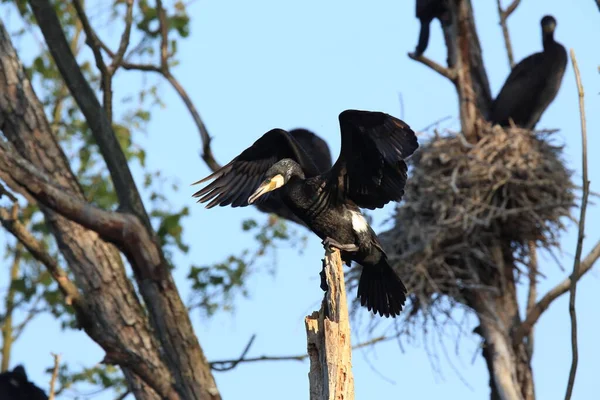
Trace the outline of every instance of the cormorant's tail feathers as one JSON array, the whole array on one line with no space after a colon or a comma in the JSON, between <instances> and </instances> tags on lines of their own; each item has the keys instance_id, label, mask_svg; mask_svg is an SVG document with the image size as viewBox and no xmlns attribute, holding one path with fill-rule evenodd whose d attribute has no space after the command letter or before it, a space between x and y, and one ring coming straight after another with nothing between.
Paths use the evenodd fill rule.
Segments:
<instances>
[{"instance_id":1,"label":"cormorant's tail feathers","mask_svg":"<svg viewBox=\"0 0 600 400\"><path fill-rule=\"evenodd\" d=\"M400 313L406 300L406 296L407 290L403 283L394 270L383 260L378 264L373 266L363 267L358 286L358 295L362 306L366 306L368 310L378 313L382 316L395 318Z\"/></svg>"}]
</instances>

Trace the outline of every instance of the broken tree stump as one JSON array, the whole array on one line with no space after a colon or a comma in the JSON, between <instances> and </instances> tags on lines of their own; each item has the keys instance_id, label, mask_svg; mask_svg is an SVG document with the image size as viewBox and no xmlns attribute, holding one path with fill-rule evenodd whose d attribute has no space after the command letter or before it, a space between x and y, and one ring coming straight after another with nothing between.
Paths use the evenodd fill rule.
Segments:
<instances>
[{"instance_id":1,"label":"broken tree stump","mask_svg":"<svg viewBox=\"0 0 600 400\"><path fill-rule=\"evenodd\" d=\"M354 400L354 383L352 374L350 329L342 261L338 250L331 251L327 249L324 261L324 280L328 285L319 311L315 311L305 319L308 352L310 363L309 379L310 385L310 400Z\"/></svg>"}]
</instances>

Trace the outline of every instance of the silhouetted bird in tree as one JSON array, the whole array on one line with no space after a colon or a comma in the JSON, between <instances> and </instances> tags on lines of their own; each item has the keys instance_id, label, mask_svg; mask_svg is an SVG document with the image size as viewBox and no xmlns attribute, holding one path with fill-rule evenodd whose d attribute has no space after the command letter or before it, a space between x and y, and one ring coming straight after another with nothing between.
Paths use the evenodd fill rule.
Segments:
<instances>
[{"instance_id":1,"label":"silhouetted bird in tree","mask_svg":"<svg viewBox=\"0 0 600 400\"><path fill-rule=\"evenodd\" d=\"M387 257L376 235L358 207L371 209L380 208L391 201L401 201L407 178L407 166L404 160L418 148L417 138L409 126L402 121L384 113L352 110L346 110L339 115L342 138L341 152L335 164L327 172L319 172L317 167L294 137L284 130L274 129L266 133L229 163L197 183L214 180L193 195L210 208L217 205L239 207L261 201L277 191L287 207L330 247L339 248L343 260L349 265L353 260L363 266L358 288L358 295L363 306L386 317L399 315L406 299L406 288L388 262Z\"/></svg>"},{"instance_id":2,"label":"silhouetted bird in tree","mask_svg":"<svg viewBox=\"0 0 600 400\"><path fill-rule=\"evenodd\" d=\"M309 130L303 129L295 129L288 132L303 149L311 159L315 165L320 174L330 169L332 165L332 160L330 150L326 142L321 138ZM274 191L268 198L256 205L259 210L268 213L273 213L285 219L292 221L301 225L306 226L303 221L294 214L284 203L281 199L279 191Z\"/></svg>"},{"instance_id":3,"label":"silhouetted bird in tree","mask_svg":"<svg viewBox=\"0 0 600 400\"><path fill-rule=\"evenodd\" d=\"M430 30L430 24L434 18L438 18L443 26L449 24L450 20L449 8L448 7L447 0L416 0L416 16L420 21L420 32L418 44L413 55L418 56L423 54L428 45Z\"/></svg>"},{"instance_id":4,"label":"silhouetted bird in tree","mask_svg":"<svg viewBox=\"0 0 600 400\"><path fill-rule=\"evenodd\" d=\"M0 374L0 400L48 400L48 396L39 388L33 383L28 381L27 375L23 366L19 365L11 371L7 371Z\"/></svg>"},{"instance_id":5,"label":"silhouetted bird in tree","mask_svg":"<svg viewBox=\"0 0 600 400\"><path fill-rule=\"evenodd\" d=\"M559 90L566 67L568 58L565 48L553 39L557 21L550 15L543 17L541 21L543 44L544 51L531 55L524 59L514 67L497 97L492 104L489 116L489 122L503 126L510 126L509 120L512 119L516 126L527 129L533 129L546 109L554 99Z\"/></svg>"}]
</instances>

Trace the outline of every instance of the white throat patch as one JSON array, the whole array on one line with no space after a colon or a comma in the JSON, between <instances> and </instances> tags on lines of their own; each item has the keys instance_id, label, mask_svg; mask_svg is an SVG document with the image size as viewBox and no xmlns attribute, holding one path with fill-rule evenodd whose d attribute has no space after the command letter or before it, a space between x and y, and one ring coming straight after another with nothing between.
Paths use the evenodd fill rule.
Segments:
<instances>
[{"instance_id":1,"label":"white throat patch","mask_svg":"<svg viewBox=\"0 0 600 400\"><path fill-rule=\"evenodd\" d=\"M368 224L366 220L363 215L359 212L355 211L350 211L352 218L351 218L353 230L357 232L364 232L368 231Z\"/></svg>"}]
</instances>

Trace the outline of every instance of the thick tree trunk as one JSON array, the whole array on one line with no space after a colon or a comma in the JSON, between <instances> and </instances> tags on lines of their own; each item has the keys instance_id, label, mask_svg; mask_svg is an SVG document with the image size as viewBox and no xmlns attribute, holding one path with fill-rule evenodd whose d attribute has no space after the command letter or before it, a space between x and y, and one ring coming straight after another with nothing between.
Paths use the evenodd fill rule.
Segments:
<instances>
[{"instance_id":1,"label":"thick tree trunk","mask_svg":"<svg viewBox=\"0 0 600 400\"><path fill-rule=\"evenodd\" d=\"M459 97L459 112L463 133L469 142L474 143L478 140L477 120L488 113L491 100L491 93L487 76L483 61L481 48L476 29L471 2L470 0L450 0L451 20L444 28L444 35L448 51L448 67L456 71L456 78L454 82Z\"/></svg>"},{"instance_id":2,"label":"thick tree trunk","mask_svg":"<svg viewBox=\"0 0 600 400\"><path fill-rule=\"evenodd\" d=\"M126 277L119 252L111 245L100 240L97 234L67 220L45 207L41 207L47 221L86 301L90 318L79 322L89 335L109 353L113 351L125 352L133 359L144 360L153 373L163 377L166 389L162 392L169 392L171 375L161 361L156 342L151 334L146 316L130 282ZM50 131L42 106L34 93L3 25L0 21L0 109L0 125L4 134L25 158L50 176L67 191L84 200L83 194L71 170L64 154ZM156 393L148 387L142 385L136 380L127 381L131 390L139 399L159 399Z\"/></svg>"},{"instance_id":3,"label":"thick tree trunk","mask_svg":"<svg viewBox=\"0 0 600 400\"><path fill-rule=\"evenodd\" d=\"M105 362L119 364L123 369L130 389L138 399L221 399L214 380L193 331L186 311L176 290L168 269L163 268L160 281L164 285L160 294L155 291L157 283L151 279L156 272L156 264L136 265L143 275L149 278L140 282L140 291L146 295L154 293L157 298L148 300L167 303L163 308L164 318L153 314L153 326L126 275L119 251L93 232L61 216L53 203L46 203L40 207L63 255L75 277L76 284L81 293L82 304L78 311L78 320L82 327L106 352ZM30 162L70 196L80 201L85 201L83 194L66 158L49 127L43 108L33 90L3 25L0 20L0 129L22 157ZM150 239L137 243L139 254L127 254L137 260L162 259L156 255L155 243ZM23 189L23 181L18 184L7 175L2 175L3 180L15 190L34 200L34 193ZM135 232L121 232L136 239ZM158 331L160 340L155 335Z\"/></svg>"},{"instance_id":4,"label":"thick tree trunk","mask_svg":"<svg viewBox=\"0 0 600 400\"><path fill-rule=\"evenodd\" d=\"M514 275L515 268L510 243L498 243L494 249L497 261L498 275L492 285L497 287L500 294L496 295L486 292L478 292L468 303L477 314L480 322L478 333L482 335L484 342L483 354L490 374L491 400L535 400L530 356L524 343L513 343L511 333L520 322ZM448 51L448 67L455 72L454 82L459 100L459 109L462 131L468 142L475 143L480 139L479 122L486 119L492 99L488 78L483 61L482 52L476 29L471 0L449 0L451 23L444 26L444 35Z\"/></svg>"},{"instance_id":5,"label":"thick tree trunk","mask_svg":"<svg viewBox=\"0 0 600 400\"><path fill-rule=\"evenodd\" d=\"M150 325L160 345L162 360L172 375L177 392L184 398L192 398L218 400L220 396L207 361L195 335L185 306L180 297L161 248L155 235L123 152L104 109L96 97L73 55L55 11L49 0L28 0L33 12L54 60L71 94L84 115L109 171L119 202L119 210L130 215L134 215L139 219L126 226L136 231L121 232L116 242L129 260L141 295L147 308Z\"/></svg>"},{"instance_id":6,"label":"thick tree trunk","mask_svg":"<svg viewBox=\"0 0 600 400\"><path fill-rule=\"evenodd\" d=\"M493 247L498 273L496 281L501 283L498 288L499 296L489 292L479 292L470 305L476 312L479 318L480 325L477 331L484 339L483 355L490 374L490 399L495 400L535 400L533 377L530 357L525 340L515 344L512 339L512 331L521 324L514 274L514 260L512 256L512 250L508 244L504 242L504 252L500 243Z\"/></svg>"}]
</instances>

